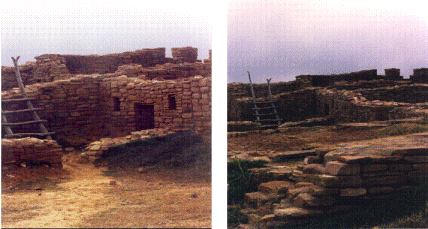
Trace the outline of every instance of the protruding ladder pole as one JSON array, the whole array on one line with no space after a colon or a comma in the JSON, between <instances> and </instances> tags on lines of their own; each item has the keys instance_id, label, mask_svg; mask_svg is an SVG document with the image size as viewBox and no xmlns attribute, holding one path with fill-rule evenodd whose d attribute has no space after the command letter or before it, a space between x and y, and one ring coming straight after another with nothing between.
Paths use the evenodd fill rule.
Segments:
<instances>
[{"instance_id":1,"label":"protruding ladder pole","mask_svg":"<svg viewBox=\"0 0 428 229\"><path fill-rule=\"evenodd\" d=\"M274 110L275 116L276 114L276 118L278 121L278 126L281 125L281 122L278 114L276 110L276 107L274 105L271 91L270 82L273 79L271 78L269 79L267 79L268 89L269 98L272 106Z\"/></svg>"},{"instance_id":2,"label":"protruding ladder pole","mask_svg":"<svg viewBox=\"0 0 428 229\"><path fill-rule=\"evenodd\" d=\"M20 73L18 63L20 57L19 55L16 59L13 57L11 57L14 63L15 69L16 77L18 84L18 85L23 96L23 97L27 99L28 97L25 91L24 86ZM49 133L43 123L40 123L38 124L43 134L44 133ZM34 120L39 121L41 120L37 113L34 111L32 112L33 118ZM28 100L27 103L27 107L30 109L34 109L33 105L32 105L31 101ZM51 136L50 135L46 135L47 139L52 140Z\"/></svg>"},{"instance_id":3,"label":"protruding ladder pole","mask_svg":"<svg viewBox=\"0 0 428 229\"><path fill-rule=\"evenodd\" d=\"M249 79L251 91L253 99L254 109L256 117L256 119L258 123L258 125L261 125L260 119L257 106L256 101L255 93L254 90L252 82L250 75L250 73L251 72L247 71Z\"/></svg>"}]
</instances>

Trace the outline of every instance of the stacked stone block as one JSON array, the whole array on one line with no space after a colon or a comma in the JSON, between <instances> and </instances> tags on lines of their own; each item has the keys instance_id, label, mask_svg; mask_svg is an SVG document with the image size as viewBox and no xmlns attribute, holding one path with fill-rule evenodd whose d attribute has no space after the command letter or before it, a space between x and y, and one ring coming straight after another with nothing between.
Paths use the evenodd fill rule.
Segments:
<instances>
[{"instance_id":1,"label":"stacked stone block","mask_svg":"<svg viewBox=\"0 0 428 229\"><path fill-rule=\"evenodd\" d=\"M191 63L196 62L198 54L198 50L197 48L189 47L185 47L181 48L172 48L172 56L175 62L176 61L178 63L182 63L187 62Z\"/></svg>"},{"instance_id":2,"label":"stacked stone block","mask_svg":"<svg viewBox=\"0 0 428 229\"><path fill-rule=\"evenodd\" d=\"M2 91L10 89L16 87L17 89L18 85L16 78L15 68L13 67L2 66L1 73L1 87ZM24 84L25 85L32 84L38 82L33 78L34 74L33 73L36 67L36 63L34 62L27 62L26 64L22 65L19 66L19 68L22 80ZM43 80L39 82L46 82L46 80Z\"/></svg>"},{"instance_id":3,"label":"stacked stone block","mask_svg":"<svg viewBox=\"0 0 428 229\"><path fill-rule=\"evenodd\" d=\"M410 76L410 80L413 82L420 83L428 83L428 68L421 68L417 69L414 69L413 71L413 75Z\"/></svg>"},{"instance_id":4,"label":"stacked stone block","mask_svg":"<svg viewBox=\"0 0 428 229\"><path fill-rule=\"evenodd\" d=\"M389 69L385 69L385 79L390 80L403 80L403 78L404 77L400 76L400 69L395 68L391 68Z\"/></svg>"},{"instance_id":5,"label":"stacked stone block","mask_svg":"<svg viewBox=\"0 0 428 229\"><path fill-rule=\"evenodd\" d=\"M393 138L375 140L367 142L343 144L327 153L320 153L316 156L309 156L304 160L304 164L296 167L288 167L288 171L283 172L281 177L276 171L280 165L273 165L269 167L255 170L253 174L260 181L265 182L258 185L258 192L247 193L245 197L246 208L242 212L248 216L250 224L268 226L283 225L303 218L318 217L328 214L350 210L355 206L373 200L384 199L394 193L403 190L428 182L428 148L427 133ZM268 174L276 174L275 178L271 175L267 177Z\"/></svg>"},{"instance_id":6,"label":"stacked stone block","mask_svg":"<svg viewBox=\"0 0 428 229\"><path fill-rule=\"evenodd\" d=\"M21 163L28 162L31 164L45 164L49 165L53 167L62 168L62 160L63 152L61 146L58 145L56 141L50 140L42 140L35 138L23 138L21 139L2 139L2 164L15 163Z\"/></svg>"}]
</instances>

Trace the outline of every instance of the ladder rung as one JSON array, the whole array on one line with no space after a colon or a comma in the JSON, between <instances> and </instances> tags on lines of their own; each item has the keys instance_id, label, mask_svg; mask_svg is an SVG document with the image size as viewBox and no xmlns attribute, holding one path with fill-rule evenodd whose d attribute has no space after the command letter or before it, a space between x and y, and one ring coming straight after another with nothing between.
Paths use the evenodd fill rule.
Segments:
<instances>
[{"instance_id":1,"label":"ladder rung","mask_svg":"<svg viewBox=\"0 0 428 229\"><path fill-rule=\"evenodd\" d=\"M37 136L41 137L55 134L55 132L49 132L47 133L21 133L9 134L5 135L5 138L15 138L15 137L19 138L24 137Z\"/></svg>"},{"instance_id":2,"label":"ladder rung","mask_svg":"<svg viewBox=\"0 0 428 229\"><path fill-rule=\"evenodd\" d=\"M2 123L3 126L17 126L24 125L35 124L40 123L47 122L47 120L35 120L33 121L20 122L14 123Z\"/></svg>"},{"instance_id":3,"label":"ladder rung","mask_svg":"<svg viewBox=\"0 0 428 229\"><path fill-rule=\"evenodd\" d=\"M40 108L35 108L31 109L25 109L21 110L9 111L3 111L2 114L7 115L5 114L10 114L21 113L26 112L39 111L43 109Z\"/></svg>"},{"instance_id":4,"label":"ladder rung","mask_svg":"<svg viewBox=\"0 0 428 229\"><path fill-rule=\"evenodd\" d=\"M281 121L280 119L260 119L260 122L273 122L276 121L274 122Z\"/></svg>"},{"instance_id":5,"label":"ladder rung","mask_svg":"<svg viewBox=\"0 0 428 229\"><path fill-rule=\"evenodd\" d=\"M264 116L270 116L278 114L276 113L269 113L267 114L255 114L253 115Z\"/></svg>"},{"instance_id":6,"label":"ladder rung","mask_svg":"<svg viewBox=\"0 0 428 229\"><path fill-rule=\"evenodd\" d=\"M18 102L25 101L36 100L33 98L19 98L17 99L8 99L2 100L0 101L5 103L8 102Z\"/></svg>"},{"instance_id":7,"label":"ladder rung","mask_svg":"<svg viewBox=\"0 0 428 229\"><path fill-rule=\"evenodd\" d=\"M258 107L256 108L252 108L253 110L257 110L255 109L260 110L264 110L273 109L276 107L264 107L260 108Z\"/></svg>"},{"instance_id":8,"label":"ladder rung","mask_svg":"<svg viewBox=\"0 0 428 229\"><path fill-rule=\"evenodd\" d=\"M259 126L260 128L273 127L277 128L279 125L275 124L271 124L273 125L261 125Z\"/></svg>"}]
</instances>

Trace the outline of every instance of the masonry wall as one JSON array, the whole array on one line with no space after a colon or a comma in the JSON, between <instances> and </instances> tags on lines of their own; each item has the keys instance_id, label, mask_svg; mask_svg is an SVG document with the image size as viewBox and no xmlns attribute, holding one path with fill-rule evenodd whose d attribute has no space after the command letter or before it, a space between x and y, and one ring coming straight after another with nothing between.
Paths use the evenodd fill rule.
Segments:
<instances>
[{"instance_id":1,"label":"masonry wall","mask_svg":"<svg viewBox=\"0 0 428 229\"><path fill-rule=\"evenodd\" d=\"M209 133L211 126L211 78L206 78L199 76L176 80L154 81L143 81L136 79L131 79L126 77L110 78L104 80L101 84L101 94L104 111L107 114L112 132L119 133L124 133L138 130L138 125L136 121L136 108L134 104L153 105L154 111L154 128L164 128L174 130L190 129L198 132ZM170 101L173 96L176 105L171 107ZM119 99L119 109L115 109L116 104Z\"/></svg>"},{"instance_id":2,"label":"masonry wall","mask_svg":"<svg viewBox=\"0 0 428 229\"><path fill-rule=\"evenodd\" d=\"M83 77L76 77L70 79L26 86L26 90L28 97L36 99L33 103L34 107L38 107L44 109L38 113L40 118L48 120L47 129L58 133L65 132L99 131L105 129L102 110L102 105L100 102L100 81L103 79L96 76L85 76ZM15 89L2 93L2 99L13 98L17 98L21 97L19 89Z\"/></svg>"},{"instance_id":3,"label":"masonry wall","mask_svg":"<svg viewBox=\"0 0 428 229\"><path fill-rule=\"evenodd\" d=\"M28 85L36 83L49 82L56 80L67 79L77 74L109 74L117 72L119 76L124 69L119 66L133 65L138 66L140 69L133 67L125 69L135 77L139 76L143 79L153 79L157 77L161 77L171 79L198 75L207 76L211 76L211 56L202 63L196 60L197 56L197 48L187 47L181 48L173 48L173 58L165 58L165 48L145 49L115 54L99 55L70 55L46 54L35 57L36 62L29 62L19 66L24 85ZM18 86L16 80L14 68L10 67L2 66L1 85L3 90L7 90ZM163 65L170 62L170 65Z\"/></svg>"},{"instance_id":4,"label":"masonry wall","mask_svg":"<svg viewBox=\"0 0 428 229\"><path fill-rule=\"evenodd\" d=\"M105 73L110 73L115 72L120 65L130 64L133 63L142 65L143 67L156 65L157 64L162 64L166 62L165 54L166 48L157 48L155 49L145 49L139 50L132 52L126 52L118 54L98 55L58 55L61 57L65 58L67 69L73 74L82 74Z\"/></svg>"},{"instance_id":5,"label":"masonry wall","mask_svg":"<svg viewBox=\"0 0 428 229\"><path fill-rule=\"evenodd\" d=\"M374 100L391 101L407 103L424 103L428 101L428 84L414 84L410 85L407 85L387 87L361 90L356 90L356 92L360 93L368 100Z\"/></svg>"},{"instance_id":6,"label":"masonry wall","mask_svg":"<svg viewBox=\"0 0 428 229\"><path fill-rule=\"evenodd\" d=\"M296 80L297 84L301 87L315 86L316 87L324 87L334 83L338 81L350 81L371 80L380 79L385 77L377 75L377 69L371 70L364 70L357 72L347 73L343 74L325 75L304 75L296 76Z\"/></svg>"},{"instance_id":7,"label":"masonry wall","mask_svg":"<svg viewBox=\"0 0 428 229\"><path fill-rule=\"evenodd\" d=\"M106 136L118 136L139 130L136 121L135 104L151 104L154 108L154 128L164 128L174 130L189 129L203 133L209 133L211 126L211 78L199 76L176 80L152 81L146 81L124 76L109 78L98 75L88 75L49 83L29 85L26 89L28 96L35 99L34 107L44 108L38 115L43 119L48 119L47 129L59 133L69 133L74 132L84 135L90 135L95 133ZM18 89L2 93L2 99L21 97ZM119 110L115 110L115 102L120 102ZM173 95L175 104L171 109L172 99ZM16 132L29 132L25 130L16 130Z\"/></svg>"}]
</instances>

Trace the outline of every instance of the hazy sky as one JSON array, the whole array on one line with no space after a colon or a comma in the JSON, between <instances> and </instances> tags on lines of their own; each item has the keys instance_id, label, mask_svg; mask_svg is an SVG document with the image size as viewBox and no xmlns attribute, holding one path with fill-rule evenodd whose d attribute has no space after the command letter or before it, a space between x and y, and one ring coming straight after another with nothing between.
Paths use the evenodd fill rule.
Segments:
<instances>
[{"instance_id":1,"label":"hazy sky","mask_svg":"<svg viewBox=\"0 0 428 229\"><path fill-rule=\"evenodd\" d=\"M384 74L384 68L400 68L403 76L408 79L414 68L428 67L428 23L427 4L422 1L380 1L372 0L346 1L338 0L316 1L301 0L297 1L284 0L280 1L270 0L256 1L228 0L228 82L248 82L247 70L250 71L253 82L266 82L266 78L273 78L273 82L294 80L296 75L305 74L326 74L343 73L368 69L378 69L378 74Z\"/></svg>"},{"instance_id":2,"label":"hazy sky","mask_svg":"<svg viewBox=\"0 0 428 229\"><path fill-rule=\"evenodd\" d=\"M11 56L21 56L20 65L28 61L35 61L34 57L43 54L82 54L80 55L119 53L146 48L166 47L166 57L171 57L171 48L190 46L198 48L198 59L208 58L208 51L211 47L212 39L212 9L207 1L195 1L189 0L175 1L154 0L156 1L98 1L94 3L81 3L74 1L34 1L30 2L16 1L2 1L1 6L1 36L2 66L13 66Z\"/></svg>"}]
</instances>

